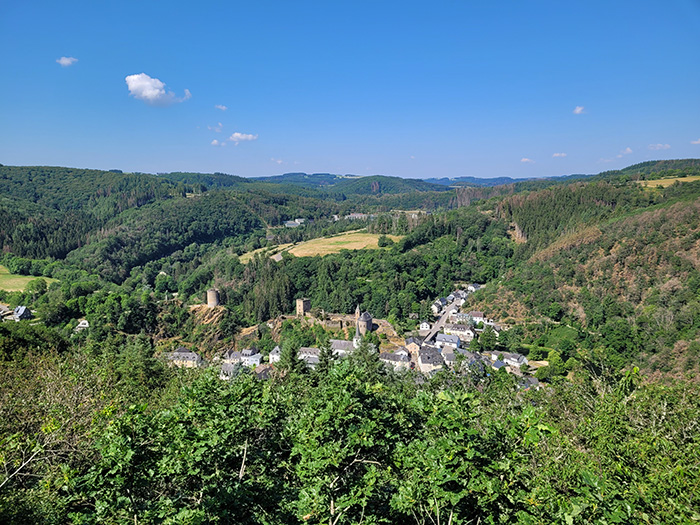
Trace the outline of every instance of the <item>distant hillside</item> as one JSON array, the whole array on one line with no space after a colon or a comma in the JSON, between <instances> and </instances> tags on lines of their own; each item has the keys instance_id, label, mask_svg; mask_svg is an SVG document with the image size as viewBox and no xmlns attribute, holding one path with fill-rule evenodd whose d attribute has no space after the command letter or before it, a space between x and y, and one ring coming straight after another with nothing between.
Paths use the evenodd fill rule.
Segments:
<instances>
[{"instance_id":1,"label":"distant hillside","mask_svg":"<svg viewBox=\"0 0 700 525\"><path fill-rule=\"evenodd\" d=\"M243 177L221 173L218 172L213 174L201 173L179 172L174 172L170 173L160 173L156 176L176 183L193 184L201 184L209 188L228 188L245 186L250 183L250 180Z\"/></svg>"},{"instance_id":2,"label":"distant hillside","mask_svg":"<svg viewBox=\"0 0 700 525\"><path fill-rule=\"evenodd\" d=\"M301 173L287 173L280 175L261 177L255 177L250 179L255 181L279 184L281 183L297 185L309 188L321 188L335 185L339 182L348 179L355 179L360 177L352 175L337 175L326 173L319 173L309 174Z\"/></svg>"},{"instance_id":3,"label":"distant hillside","mask_svg":"<svg viewBox=\"0 0 700 525\"><path fill-rule=\"evenodd\" d=\"M429 183L420 179L405 179L398 177L392 177L376 175L354 179L345 179L339 182L330 188L331 191L348 195L371 195L394 194L409 193L415 191L420 191L424 192L431 191L447 191L450 189L442 185Z\"/></svg>"},{"instance_id":4,"label":"distant hillside","mask_svg":"<svg viewBox=\"0 0 700 525\"><path fill-rule=\"evenodd\" d=\"M471 186L490 187L504 185L528 180L530 179L520 178L515 179L510 177L482 178L470 177L444 178L436 178L422 179L431 184L437 184L447 186Z\"/></svg>"}]
</instances>

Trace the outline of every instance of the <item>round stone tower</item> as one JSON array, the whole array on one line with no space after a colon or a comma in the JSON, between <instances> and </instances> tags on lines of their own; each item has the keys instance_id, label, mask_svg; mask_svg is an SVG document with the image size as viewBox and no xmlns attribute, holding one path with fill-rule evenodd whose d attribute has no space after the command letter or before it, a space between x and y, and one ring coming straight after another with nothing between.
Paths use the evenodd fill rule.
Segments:
<instances>
[{"instance_id":1,"label":"round stone tower","mask_svg":"<svg viewBox=\"0 0 700 525\"><path fill-rule=\"evenodd\" d=\"M220 304L220 299L218 290L212 288L207 291L207 306L210 308L214 308Z\"/></svg>"}]
</instances>

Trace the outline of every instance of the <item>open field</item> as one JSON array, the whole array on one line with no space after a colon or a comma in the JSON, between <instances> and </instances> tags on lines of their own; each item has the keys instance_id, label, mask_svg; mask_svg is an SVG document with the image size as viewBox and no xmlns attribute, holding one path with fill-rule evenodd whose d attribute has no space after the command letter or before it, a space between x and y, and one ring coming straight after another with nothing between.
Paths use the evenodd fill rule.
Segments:
<instances>
[{"instance_id":1,"label":"open field","mask_svg":"<svg viewBox=\"0 0 700 525\"><path fill-rule=\"evenodd\" d=\"M680 182L689 182L696 181L700 180L700 176L690 176L686 177L681 177L661 179L654 180L636 181L645 187L667 187L671 185L677 181Z\"/></svg>"},{"instance_id":2,"label":"open field","mask_svg":"<svg viewBox=\"0 0 700 525\"><path fill-rule=\"evenodd\" d=\"M345 249L351 250L366 249L364 248L374 249L378 248L378 240L381 235L377 234L372 234L360 231L342 233L335 236L315 239L302 243L296 245L286 251L298 257L325 255L339 252ZM395 242L401 239L401 236L386 235Z\"/></svg>"},{"instance_id":3,"label":"open field","mask_svg":"<svg viewBox=\"0 0 700 525\"><path fill-rule=\"evenodd\" d=\"M23 291L28 283L31 281L40 278L33 276L26 276L10 274L9 270L5 267L0 265L0 289L8 291ZM43 277L47 282L48 285L56 280L54 279Z\"/></svg>"},{"instance_id":4,"label":"open field","mask_svg":"<svg viewBox=\"0 0 700 525\"><path fill-rule=\"evenodd\" d=\"M298 257L305 257L337 253L345 249L351 250L366 249L377 249L380 234L371 234L361 230L357 230L328 237L318 238L296 244L283 244L278 246L261 248L244 254L239 257L240 263L247 264L257 253L267 253L272 257L285 251ZM388 235L386 236L396 242L402 238L402 236Z\"/></svg>"}]
</instances>

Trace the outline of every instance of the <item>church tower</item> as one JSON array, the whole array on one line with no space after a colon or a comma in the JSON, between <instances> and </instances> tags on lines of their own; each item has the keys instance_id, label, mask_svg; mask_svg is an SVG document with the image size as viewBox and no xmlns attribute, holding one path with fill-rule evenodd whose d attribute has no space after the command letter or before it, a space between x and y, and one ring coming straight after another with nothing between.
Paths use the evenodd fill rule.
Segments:
<instances>
[{"instance_id":1,"label":"church tower","mask_svg":"<svg viewBox=\"0 0 700 525\"><path fill-rule=\"evenodd\" d=\"M358 303L355 314L355 334L353 340L353 348L358 349L362 341L362 333L360 327L360 308Z\"/></svg>"}]
</instances>

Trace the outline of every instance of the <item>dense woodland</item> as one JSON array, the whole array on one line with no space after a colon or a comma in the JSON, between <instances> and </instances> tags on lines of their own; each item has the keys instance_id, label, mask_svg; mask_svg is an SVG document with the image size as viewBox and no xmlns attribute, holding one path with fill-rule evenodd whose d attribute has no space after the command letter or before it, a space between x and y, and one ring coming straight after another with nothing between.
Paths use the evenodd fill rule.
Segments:
<instances>
[{"instance_id":1,"label":"dense woodland","mask_svg":"<svg viewBox=\"0 0 700 525\"><path fill-rule=\"evenodd\" d=\"M646 163L594 176L511 182L504 186L455 188L387 177L347 178L287 176L256 181L222 174L137 174L45 167L0 167L0 263L16 274L35 276L23 292L0 292L0 302L34 309L37 321L0 324L0 523L685 523L700 519L696 493L700 475L700 391L700 182L678 182L665 188L643 188L637 180L700 175L700 160ZM366 347L341 362L329 361L310 373L294 357L299 346L323 346L340 334L288 322L274 335L264 322L292 312L295 298L309 297L316 311L351 313L357 305L407 333L430 314L431 301L470 281L486 284L464 308L481 309L510 328L497 340L476 342L550 362L536 373L546 388L526 392L511 375L480 370L444 371L431 378L388 372ZM269 379L260 380L243 368L232 381L220 381L216 369L179 370L166 367L161 354L183 343L211 359L234 344L243 328L260 324L245 341L268 351L280 341L286 357ZM358 228L402 237L397 243L383 236L380 249L345 251L320 257L296 257L285 252L279 262L260 254L243 264L239 256L262 247L331 235ZM214 322L203 322L191 308L212 285L220 290L224 308ZM303 227L288 230L280 225L294 218L308 219ZM372 214L367 221L344 220L352 211ZM83 317L91 328L76 334L73 329Z\"/></svg>"}]
</instances>

